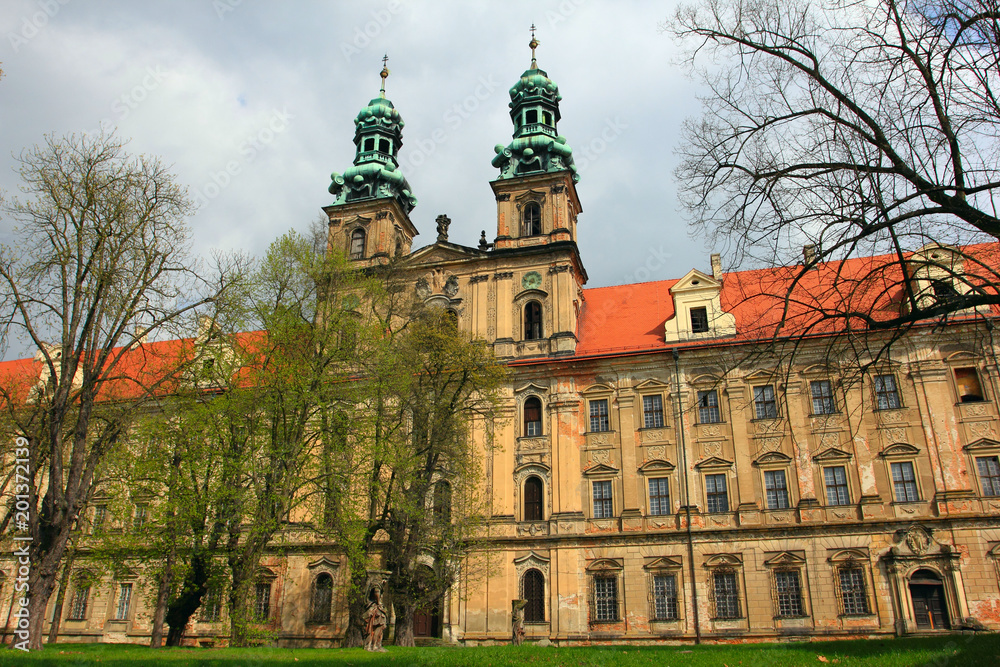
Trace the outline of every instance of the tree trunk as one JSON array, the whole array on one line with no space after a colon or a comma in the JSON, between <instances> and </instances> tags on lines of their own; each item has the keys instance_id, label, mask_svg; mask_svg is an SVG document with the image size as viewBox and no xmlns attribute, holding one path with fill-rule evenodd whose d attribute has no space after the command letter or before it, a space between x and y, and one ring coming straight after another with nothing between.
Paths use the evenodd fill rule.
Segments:
<instances>
[{"instance_id":1,"label":"tree trunk","mask_svg":"<svg viewBox=\"0 0 1000 667\"><path fill-rule=\"evenodd\" d=\"M168 607L165 614L165 620L169 627L166 646L180 646L185 631L190 621L191 616L197 611L206 592L209 575L205 554L198 553L192 559L191 566L185 577L181 593Z\"/></svg>"},{"instance_id":2,"label":"tree trunk","mask_svg":"<svg viewBox=\"0 0 1000 667\"><path fill-rule=\"evenodd\" d=\"M159 581L151 635L150 648L160 648L163 638L163 630L173 579L174 547L172 547L168 555L163 572Z\"/></svg>"},{"instance_id":3,"label":"tree trunk","mask_svg":"<svg viewBox=\"0 0 1000 667\"><path fill-rule=\"evenodd\" d=\"M233 581L230 596L230 647L243 647L248 646L253 633L251 626L255 620L250 604L251 581L245 578L242 582Z\"/></svg>"},{"instance_id":4,"label":"tree trunk","mask_svg":"<svg viewBox=\"0 0 1000 667\"><path fill-rule=\"evenodd\" d=\"M20 577L22 573L26 574L28 586L27 628L21 627L20 618L11 645L22 645L26 641L28 650L41 650L43 645L43 634L45 615L49 600L55 588L60 564L65 553L70 533L68 527L49 538L46 544L39 540L39 547L26 549L30 555L25 559L30 565L19 564L16 577ZM42 526L41 534L45 535L45 526ZM15 613L19 613L20 607L16 605ZM37 542L31 542L32 548Z\"/></svg>"},{"instance_id":5,"label":"tree trunk","mask_svg":"<svg viewBox=\"0 0 1000 667\"><path fill-rule=\"evenodd\" d=\"M398 603L394 605L395 613L395 637L394 644L397 646L415 646L413 622L414 621L415 605L407 603Z\"/></svg>"},{"instance_id":6,"label":"tree trunk","mask_svg":"<svg viewBox=\"0 0 1000 667\"><path fill-rule=\"evenodd\" d=\"M358 568L359 572L352 573L350 590L348 596L348 608L349 620L342 646L346 648L360 648L364 646L365 634L365 623L363 617L367 604L365 587L367 583L367 572L362 568Z\"/></svg>"},{"instance_id":7,"label":"tree trunk","mask_svg":"<svg viewBox=\"0 0 1000 667\"><path fill-rule=\"evenodd\" d=\"M67 590L68 589L74 557L72 550L67 557L66 562L63 567L63 572L59 584L59 589L51 623L47 638L47 643L53 643L57 641L61 622L63 608Z\"/></svg>"}]
</instances>

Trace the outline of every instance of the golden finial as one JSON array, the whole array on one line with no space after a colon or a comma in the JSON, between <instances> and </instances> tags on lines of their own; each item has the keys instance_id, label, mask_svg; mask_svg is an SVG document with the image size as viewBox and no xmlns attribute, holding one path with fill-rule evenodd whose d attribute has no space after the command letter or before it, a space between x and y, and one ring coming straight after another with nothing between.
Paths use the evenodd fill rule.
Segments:
<instances>
[{"instance_id":1,"label":"golden finial","mask_svg":"<svg viewBox=\"0 0 1000 667\"><path fill-rule=\"evenodd\" d=\"M529 46L532 52L531 65L531 69L537 69L535 50L540 43L535 36L535 32L536 28L533 22L530 28L531 36L531 41L529 42Z\"/></svg>"},{"instance_id":2,"label":"golden finial","mask_svg":"<svg viewBox=\"0 0 1000 667\"><path fill-rule=\"evenodd\" d=\"M382 60L383 64L383 68L380 74L382 81L380 92L380 96L384 98L385 96L385 81L388 76L390 72L387 66L387 62L388 58L386 53Z\"/></svg>"}]
</instances>

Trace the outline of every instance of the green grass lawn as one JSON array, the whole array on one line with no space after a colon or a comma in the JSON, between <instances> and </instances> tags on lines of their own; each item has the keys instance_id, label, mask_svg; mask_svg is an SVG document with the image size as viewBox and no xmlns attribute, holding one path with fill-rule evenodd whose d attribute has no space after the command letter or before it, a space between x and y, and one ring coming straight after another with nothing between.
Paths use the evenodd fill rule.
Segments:
<instances>
[{"instance_id":1,"label":"green grass lawn","mask_svg":"<svg viewBox=\"0 0 1000 667\"><path fill-rule=\"evenodd\" d=\"M103 665L111 667L127 667L209 665L221 667L252 667L274 665L313 667L332 665L370 667L387 665L446 666L482 665L487 666L546 665L630 667L634 666L721 667L753 666L778 667L806 665L868 666L916 666L997 665L1000 661L1000 635L961 636L961 635L920 638L762 644L652 647L614 646L557 648L532 646L389 648L387 653L373 654L357 649L163 649L155 651L139 646L88 644L57 644L48 646L42 651L28 654L7 648L0 649L0 665Z\"/></svg>"}]
</instances>

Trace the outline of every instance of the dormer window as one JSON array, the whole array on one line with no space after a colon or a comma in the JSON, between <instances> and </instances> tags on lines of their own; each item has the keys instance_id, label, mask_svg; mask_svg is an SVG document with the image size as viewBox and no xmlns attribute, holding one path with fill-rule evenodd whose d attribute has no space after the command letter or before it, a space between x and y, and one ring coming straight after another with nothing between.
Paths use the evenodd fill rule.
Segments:
<instances>
[{"instance_id":1,"label":"dormer window","mask_svg":"<svg viewBox=\"0 0 1000 667\"><path fill-rule=\"evenodd\" d=\"M692 333L700 333L709 331L709 328L707 312L707 307L699 307L690 309L691 329Z\"/></svg>"},{"instance_id":2,"label":"dormer window","mask_svg":"<svg viewBox=\"0 0 1000 667\"><path fill-rule=\"evenodd\" d=\"M536 202L530 202L525 205L522 215L522 236L535 236L541 234L541 210L540 205Z\"/></svg>"},{"instance_id":3,"label":"dormer window","mask_svg":"<svg viewBox=\"0 0 1000 667\"><path fill-rule=\"evenodd\" d=\"M357 229L352 232L351 237L350 251L349 254L350 259L362 259L364 256L366 233L363 229Z\"/></svg>"},{"instance_id":4,"label":"dormer window","mask_svg":"<svg viewBox=\"0 0 1000 667\"><path fill-rule=\"evenodd\" d=\"M526 110L525 117L525 122L528 124L533 124L538 122L538 111L534 109Z\"/></svg>"}]
</instances>

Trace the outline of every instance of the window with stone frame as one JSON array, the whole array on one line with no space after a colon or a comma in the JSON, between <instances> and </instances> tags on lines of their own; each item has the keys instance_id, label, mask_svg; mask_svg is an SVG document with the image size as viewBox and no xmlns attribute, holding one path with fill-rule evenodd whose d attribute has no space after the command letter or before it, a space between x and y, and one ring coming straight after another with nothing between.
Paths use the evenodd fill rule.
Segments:
<instances>
[{"instance_id":1,"label":"window with stone frame","mask_svg":"<svg viewBox=\"0 0 1000 667\"><path fill-rule=\"evenodd\" d=\"M86 580L81 580L76 582L70 606L69 613L66 620L86 620L88 608L91 586Z\"/></svg>"},{"instance_id":2,"label":"window with stone frame","mask_svg":"<svg viewBox=\"0 0 1000 667\"><path fill-rule=\"evenodd\" d=\"M768 385L753 386L755 414L755 419L776 419L778 416L778 411L774 385Z\"/></svg>"},{"instance_id":3,"label":"window with stone frame","mask_svg":"<svg viewBox=\"0 0 1000 667\"><path fill-rule=\"evenodd\" d=\"M534 396L530 396L525 400L523 408L523 422L524 428L523 435L526 437L534 437L542 435L542 407L540 399Z\"/></svg>"},{"instance_id":4,"label":"window with stone frame","mask_svg":"<svg viewBox=\"0 0 1000 667\"><path fill-rule=\"evenodd\" d=\"M258 581L255 586L254 613L254 617L257 622L265 622L270 619L271 609L271 595L272 583L269 581Z\"/></svg>"},{"instance_id":5,"label":"window with stone frame","mask_svg":"<svg viewBox=\"0 0 1000 667\"><path fill-rule=\"evenodd\" d=\"M609 412L608 409L609 403L608 399L594 399L589 401L590 432L605 432L610 430Z\"/></svg>"},{"instance_id":6,"label":"window with stone frame","mask_svg":"<svg viewBox=\"0 0 1000 667\"><path fill-rule=\"evenodd\" d=\"M812 403L812 413L817 415L824 414L832 414L837 412L833 392L832 385L829 380L816 380L810 382L810 387Z\"/></svg>"},{"instance_id":7,"label":"window with stone frame","mask_svg":"<svg viewBox=\"0 0 1000 667\"><path fill-rule=\"evenodd\" d=\"M524 340L538 340L543 337L542 316L542 305L537 301L532 300L527 303L524 308Z\"/></svg>"},{"instance_id":8,"label":"window with stone frame","mask_svg":"<svg viewBox=\"0 0 1000 667\"><path fill-rule=\"evenodd\" d=\"M827 505L835 506L840 505L847 505L851 502L845 466L831 466L823 468L826 499Z\"/></svg>"},{"instance_id":9,"label":"window with stone frame","mask_svg":"<svg viewBox=\"0 0 1000 667\"><path fill-rule=\"evenodd\" d=\"M620 620L618 578L617 574L599 574L592 577L591 585L592 589L591 621L598 623L616 622Z\"/></svg>"},{"instance_id":10,"label":"window with stone frame","mask_svg":"<svg viewBox=\"0 0 1000 667\"><path fill-rule=\"evenodd\" d=\"M895 375L891 374L874 375L873 383L876 401L876 409L881 410L900 409L902 406L896 381Z\"/></svg>"},{"instance_id":11,"label":"window with stone frame","mask_svg":"<svg viewBox=\"0 0 1000 667\"><path fill-rule=\"evenodd\" d=\"M210 585L203 598L200 607L200 612L199 619L203 622L217 622L221 619L222 603L222 591L218 585Z\"/></svg>"},{"instance_id":12,"label":"window with stone frame","mask_svg":"<svg viewBox=\"0 0 1000 667\"><path fill-rule=\"evenodd\" d=\"M698 417L700 424L709 424L722 422L717 391L713 390L697 391Z\"/></svg>"},{"instance_id":13,"label":"window with stone frame","mask_svg":"<svg viewBox=\"0 0 1000 667\"><path fill-rule=\"evenodd\" d=\"M996 497L1000 495L1000 457L995 456L984 456L976 457L976 465L983 497L984 496Z\"/></svg>"},{"instance_id":14,"label":"window with stone frame","mask_svg":"<svg viewBox=\"0 0 1000 667\"><path fill-rule=\"evenodd\" d=\"M123 582L119 584L115 608L114 620L124 621L129 619L129 614L132 598L133 582Z\"/></svg>"},{"instance_id":15,"label":"window with stone frame","mask_svg":"<svg viewBox=\"0 0 1000 667\"><path fill-rule=\"evenodd\" d=\"M644 428L660 428L664 426L664 417L662 397L660 394L643 396L643 420Z\"/></svg>"},{"instance_id":16,"label":"window with stone frame","mask_svg":"<svg viewBox=\"0 0 1000 667\"><path fill-rule=\"evenodd\" d=\"M531 623L540 623L545 621L545 586L544 575L537 569L532 568L524 572L521 581L521 598L526 601L524 621Z\"/></svg>"},{"instance_id":17,"label":"window with stone frame","mask_svg":"<svg viewBox=\"0 0 1000 667\"><path fill-rule=\"evenodd\" d=\"M739 619L743 617L738 573L733 567L720 567L713 569L711 575L711 597L713 612L713 618L722 620Z\"/></svg>"},{"instance_id":18,"label":"window with stone frame","mask_svg":"<svg viewBox=\"0 0 1000 667\"><path fill-rule=\"evenodd\" d=\"M539 521L543 520L543 484L540 478L534 475L525 479L523 487L523 521Z\"/></svg>"},{"instance_id":19,"label":"window with stone frame","mask_svg":"<svg viewBox=\"0 0 1000 667\"><path fill-rule=\"evenodd\" d=\"M800 569L785 568L772 570L773 593L775 608L775 617L780 618L792 618L805 616L802 591L802 579Z\"/></svg>"},{"instance_id":20,"label":"window with stone frame","mask_svg":"<svg viewBox=\"0 0 1000 667\"><path fill-rule=\"evenodd\" d=\"M671 508L669 486L669 478L650 478L648 481L649 493L649 515L667 515L671 513Z\"/></svg>"},{"instance_id":21,"label":"window with stone frame","mask_svg":"<svg viewBox=\"0 0 1000 667\"><path fill-rule=\"evenodd\" d=\"M834 570L835 586L839 602L841 614L845 616L859 616L871 614L869 603L866 571L862 565L851 558L839 564Z\"/></svg>"},{"instance_id":22,"label":"window with stone frame","mask_svg":"<svg viewBox=\"0 0 1000 667\"><path fill-rule=\"evenodd\" d=\"M767 509L774 510L788 509L790 505L787 484L786 474L784 470L766 470L764 475L766 502Z\"/></svg>"},{"instance_id":23,"label":"window with stone frame","mask_svg":"<svg viewBox=\"0 0 1000 667\"><path fill-rule=\"evenodd\" d=\"M654 572L650 579L651 586L652 612L651 620L660 621L670 621L679 619L678 591L678 580L676 574L668 572Z\"/></svg>"},{"instance_id":24,"label":"window with stone frame","mask_svg":"<svg viewBox=\"0 0 1000 667\"><path fill-rule=\"evenodd\" d=\"M723 473L718 474L705 474L706 502L706 511L710 513L725 512L729 511L727 484L727 476Z\"/></svg>"},{"instance_id":25,"label":"window with stone frame","mask_svg":"<svg viewBox=\"0 0 1000 667\"><path fill-rule=\"evenodd\" d=\"M310 622L322 624L329 623L331 619L332 605L333 583L332 575L326 572L321 572L314 579L311 593L310 608Z\"/></svg>"},{"instance_id":26,"label":"window with stone frame","mask_svg":"<svg viewBox=\"0 0 1000 667\"><path fill-rule=\"evenodd\" d=\"M541 215L541 206L536 202L529 202L523 207L522 218L522 236L536 236L542 234Z\"/></svg>"},{"instance_id":27,"label":"window with stone frame","mask_svg":"<svg viewBox=\"0 0 1000 667\"><path fill-rule=\"evenodd\" d=\"M611 480L596 480L592 482L593 502L593 515L595 519L600 518L610 518L614 516L612 482Z\"/></svg>"},{"instance_id":28,"label":"window with stone frame","mask_svg":"<svg viewBox=\"0 0 1000 667\"><path fill-rule=\"evenodd\" d=\"M692 333L701 333L709 331L709 324L707 312L707 307L701 306L703 307L695 307L690 309L691 329Z\"/></svg>"},{"instance_id":29,"label":"window with stone frame","mask_svg":"<svg viewBox=\"0 0 1000 667\"><path fill-rule=\"evenodd\" d=\"M915 502L920 500L916 479L914 463L911 461L897 461L890 464L894 493L895 502Z\"/></svg>"},{"instance_id":30,"label":"window with stone frame","mask_svg":"<svg viewBox=\"0 0 1000 667\"><path fill-rule=\"evenodd\" d=\"M978 372L975 367L960 367L953 370L959 401L963 403L972 402L980 402L985 400L985 395L983 391Z\"/></svg>"}]
</instances>

